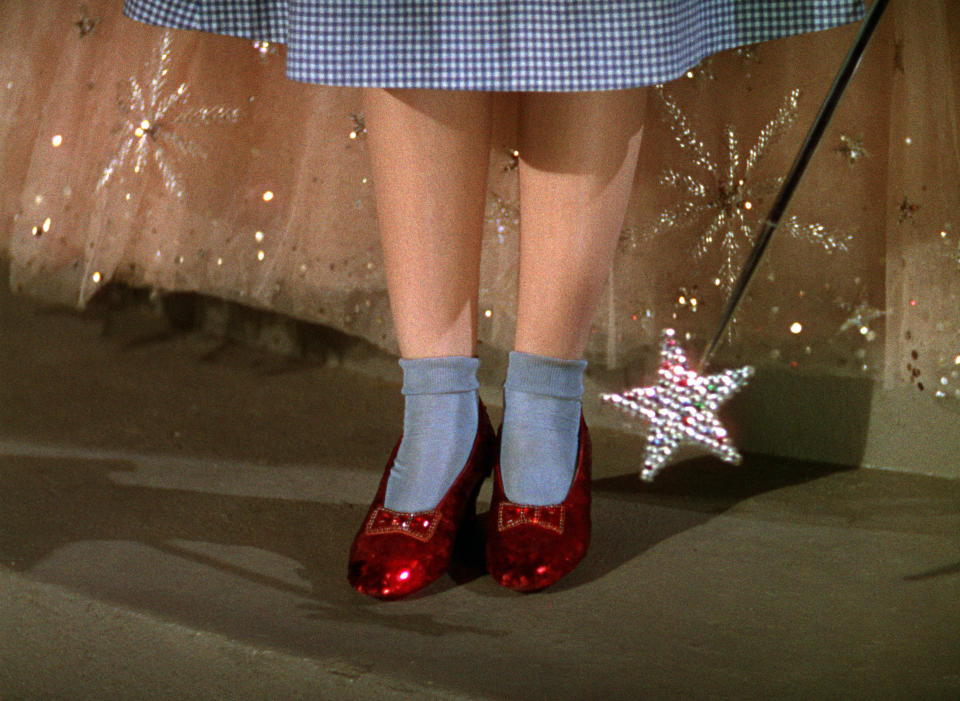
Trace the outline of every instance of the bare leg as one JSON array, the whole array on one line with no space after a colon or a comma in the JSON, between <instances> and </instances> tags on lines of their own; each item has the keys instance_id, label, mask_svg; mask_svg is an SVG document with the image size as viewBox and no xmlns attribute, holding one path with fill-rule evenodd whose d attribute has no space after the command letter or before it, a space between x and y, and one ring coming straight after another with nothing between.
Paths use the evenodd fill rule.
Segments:
<instances>
[{"instance_id":1,"label":"bare leg","mask_svg":"<svg viewBox=\"0 0 960 701\"><path fill-rule=\"evenodd\" d=\"M392 315L402 357L409 358L444 356L470 356L475 354L480 252L490 146L491 95L479 92L365 89L363 105L369 134L370 155Z\"/></svg>"},{"instance_id":2,"label":"bare leg","mask_svg":"<svg viewBox=\"0 0 960 701\"><path fill-rule=\"evenodd\" d=\"M574 93L527 93L521 97L520 159L521 242L515 350L572 360L582 357L589 335L592 319L609 272L632 187L642 130L646 93L643 89Z\"/></svg>"},{"instance_id":3,"label":"bare leg","mask_svg":"<svg viewBox=\"0 0 960 701\"><path fill-rule=\"evenodd\" d=\"M379 224L391 307L402 359L405 401L403 439L391 468L384 501L385 507L403 512L423 511L436 507L465 466L478 429L476 336L480 253L487 184L492 103L490 94L473 92L367 89L363 95Z\"/></svg>"},{"instance_id":4,"label":"bare leg","mask_svg":"<svg viewBox=\"0 0 960 701\"><path fill-rule=\"evenodd\" d=\"M523 94L520 105L520 182L521 216L520 265L515 353L511 353L505 388L505 410L501 446L501 470L506 496L513 502L544 505L562 502L568 493L576 465L585 362L580 361L589 336L592 319L609 272L632 187L640 141L645 94L641 89L609 92Z\"/></svg>"}]
</instances>

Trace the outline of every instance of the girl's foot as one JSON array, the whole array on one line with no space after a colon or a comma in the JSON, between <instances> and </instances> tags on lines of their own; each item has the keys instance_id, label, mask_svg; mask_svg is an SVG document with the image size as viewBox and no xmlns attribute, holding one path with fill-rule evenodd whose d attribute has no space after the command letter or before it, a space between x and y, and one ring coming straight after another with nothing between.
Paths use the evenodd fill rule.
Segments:
<instances>
[{"instance_id":1,"label":"girl's foot","mask_svg":"<svg viewBox=\"0 0 960 701\"><path fill-rule=\"evenodd\" d=\"M589 546L591 531L590 509L591 443L586 425L581 418L573 481L561 503L542 506L512 502L505 494L500 464L494 469L494 488L490 512L487 523L486 562L488 571L500 585L519 591L535 591L551 585L574 569L585 555Z\"/></svg>"},{"instance_id":2,"label":"girl's foot","mask_svg":"<svg viewBox=\"0 0 960 701\"><path fill-rule=\"evenodd\" d=\"M478 424L478 388L477 373L479 358L452 356L428 358L403 359L399 361L404 377L402 392L405 402L403 436L387 483L384 504L387 508L402 512L416 512L434 508L447 492L461 471L473 446Z\"/></svg>"},{"instance_id":3,"label":"girl's foot","mask_svg":"<svg viewBox=\"0 0 960 701\"><path fill-rule=\"evenodd\" d=\"M495 459L496 444L494 432L483 404L478 404L478 419L470 451L450 486L432 508L413 512L399 511L385 506L385 497L401 444L397 444L388 462L375 498L352 544L349 556L348 579L353 587L364 594L385 599L393 599L406 596L425 587L440 577L449 568L457 535L464 522L474 514L477 494Z\"/></svg>"},{"instance_id":4,"label":"girl's foot","mask_svg":"<svg viewBox=\"0 0 960 701\"><path fill-rule=\"evenodd\" d=\"M587 362L582 360L567 360L513 351L509 356L509 363L504 390L504 419L502 431L500 464L506 498L513 502L534 505L558 504L566 498L574 475L581 421L581 402L583 391L583 375Z\"/></svg>"}]
</instances>

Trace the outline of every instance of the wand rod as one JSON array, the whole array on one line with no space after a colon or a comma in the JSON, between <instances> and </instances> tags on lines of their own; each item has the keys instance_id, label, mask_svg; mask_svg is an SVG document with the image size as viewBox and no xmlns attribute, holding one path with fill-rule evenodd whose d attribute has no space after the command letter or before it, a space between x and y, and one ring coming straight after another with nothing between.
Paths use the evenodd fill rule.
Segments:
<instances>
[{"instance_id":1,"label":"wand rod","mask_svg":"<svg viewBox=\"0 0 960 701\"><path fill-rule=\"evenodd\" d=\"M744 266L724 310L719 327L703 354L700 364L702 372L717 348L758 266L760 260L783 215L804 172L851 78L857 69L865 49L887 5L890 0L876 0L867 13L851 48L839 70L815 120L812 125L776 198L759 237Z\"/></svg>"}]
</instances>

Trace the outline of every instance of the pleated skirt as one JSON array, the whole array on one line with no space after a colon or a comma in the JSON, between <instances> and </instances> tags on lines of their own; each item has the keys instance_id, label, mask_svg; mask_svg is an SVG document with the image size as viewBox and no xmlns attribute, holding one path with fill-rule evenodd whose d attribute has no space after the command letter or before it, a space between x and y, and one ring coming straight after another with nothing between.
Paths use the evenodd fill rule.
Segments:
<instances>
[{"instance_id":1,"label":"pleated skirt","mask_svg":"<svg viewBox=\"0 0 960 701\"><path fill-rule=\"evenodd\" d=\"M665 82L677 77L709 55L730 48L807 32L823 30L859 20L864 13L863 0L125 0L123 11L130 18L157 25L196 30L286 44L286 76L296 81L339 86L409 87L493 91L579 91L620 89Z\"/></svg>"}]
</instances>

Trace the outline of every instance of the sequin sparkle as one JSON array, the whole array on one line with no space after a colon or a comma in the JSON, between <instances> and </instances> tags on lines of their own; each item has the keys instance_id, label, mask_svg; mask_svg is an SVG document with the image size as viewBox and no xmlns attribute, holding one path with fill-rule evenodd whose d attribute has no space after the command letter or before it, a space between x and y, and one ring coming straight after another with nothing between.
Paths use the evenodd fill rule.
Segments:
<instances>
[{"instance_id":1,"label":"sequin sparkle","mask_svg":"<svg viewBox=\"0 0 960 701\"><path fill-rule=\"evenodd\" d=\"M152 159L160 173L164 189L175 197L182 197L184 193L182 179L175 165L176 157L206 158L206 152L177 128L182 125L209 125L217 123L236 123L240 117L240 110L221 106L185 107L191 96L187 84L183 82L173 90L168 90L167 83L171 60L171 32L167 31L153 52L151 63L155 66L151 75L145 84L132 75L127 81L128 93L117 98L123 117L117 150L102 172L96 186L98 193L117 175L119 170L132 163L133 174L140 175Z\"/></svg>"},{"instance_id":2,"label":"sequin sparkle","mask_svg":"<svg viewBox=\"0 0 960 701\"><path fill-rule=\"evenodd\" d=\"M665 107L671 132L678 146L690 155L693 166L704 175L697 177L668 167L661 175L659 183L679 192L681 198L660 212L653 224L638 235L646 241L668 232L695 227L699 233L693 256L699 260L716 248L721 249L722 261L715 278L726 293L731 291L740 272L740 261L746 248L753 245L755 229L765 213L760 205L764 199L779 188L783 178L758 178L759 165L771 147L796 120L800 92L796 88L788 94L774 117L762 128L754 144L744 157L741 153L740 139L732 125L724 128L725 146L724 162L715 159L677 102L660 89L658 93ZM783 222L782 227L790 236L818 243L829 252L845 251L850 237L836 233L819 223L803 223L794 215Z\"/></svg>"},{"instance_id":3,"label":"sequin sparkle","mask_svg":"<svg viewBox=\"0 0 960 701\"><path fill-rule=\"evenodd\" d=\"M690 369L687 357L677 340L673 329L666 329L663 333L659 378L656 385L631 389L618 394L602 394L601 398L622 410L650 423L641 476L644 481L652 481L658 473L671 459L681 446L690 445L704 449L728 463L739 464L743 459L730 440L729 433L721 424L717 416L720 405L744 386L754 374L754 367L748 366L711 375L702 375Z\"/></svg>"}]
</instances>

